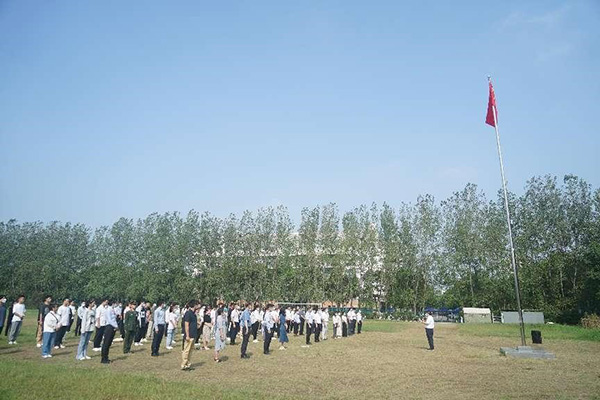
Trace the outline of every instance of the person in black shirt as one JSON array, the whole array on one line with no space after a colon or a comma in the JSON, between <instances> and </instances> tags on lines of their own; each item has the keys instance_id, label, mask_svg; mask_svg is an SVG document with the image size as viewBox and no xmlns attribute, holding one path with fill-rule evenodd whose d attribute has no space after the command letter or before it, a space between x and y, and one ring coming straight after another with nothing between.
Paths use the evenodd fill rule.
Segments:
<instances>
[{"instance_id":1,"label":"person in black shirt","mask_svg":"<svg viewBox=\"0 0 600 400\"><path fill-rule=\"evenodd\" d=\"M40 305L38 309L38 324L36 336L37 346L39 349L42 345L43 327L44 320L46 316L50 311L50 305L52 301L52 296L46 295L43 302Z\"/></svg>"},{"instance_id":2,"label":"person in black shirt","mask_svg":"<svg viewBox=\"0 0 600 400\"><path fill-rule=\"evenodd\" d=\"M198 333L198 326L196 313L199 307L195 300L193 300L188 303L188 309L184 315L183 319L184 325L184 339L183 337L184 345L182 353L182 359L181 370L191 370L190 356Z\"/></svg>"}]
</instances>

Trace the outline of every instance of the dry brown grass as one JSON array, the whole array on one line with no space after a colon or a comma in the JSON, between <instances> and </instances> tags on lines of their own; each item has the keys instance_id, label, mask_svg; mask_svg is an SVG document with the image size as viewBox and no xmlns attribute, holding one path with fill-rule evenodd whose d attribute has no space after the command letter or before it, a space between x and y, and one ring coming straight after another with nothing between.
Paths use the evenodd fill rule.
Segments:
<instances>
[{"instance_id":1,"label":"dry brown grass","mask_svg":"<svg viewBox=\"0 0 600 400\"><path fill-rule=\"evenodd\" d=\"M544 347L556 353L556 360L519 360L499 356L499 346L516 345L518 341L500 337L482 337L460 334L456 325L440 324L436 326L436 351L426 351L426 339L421 324L365 321L368 332L345 339L329 340L302 349L303 339L291 336L288 351L278 351L276 342L271 343L272 353L269 357L262 354L262 342L249 344L250 360L239 359L240 346L227 346L222 354L223 362L219 364L212 363L212 351L194 351L192 357L195 371L185 372L179 371L180 355L179 350L165 351L163 346L161 358L150 357L150 346L135 347L133 354L123 356L121 343L116 342L111 351L112 365L106 366L99 364L99 353L91 353L93 359L86 362L74 361L76 339L69 337L67 349L53 351L56 357L42 361L39 351L28 338L20 348L8 348L4 341L0 349L0 357L33 360L62 367L111 370L116 379L129 379L127 373L148 374L168 381L197 386L200 394L202 386L253 392L251 397L332 399L363 398L398 399L411 398L443 399L552 398L600 398L600 342L557 340L545 343ZM25 335L31 336L31 330L25 329Z\"/></svg>"}]
</instances>

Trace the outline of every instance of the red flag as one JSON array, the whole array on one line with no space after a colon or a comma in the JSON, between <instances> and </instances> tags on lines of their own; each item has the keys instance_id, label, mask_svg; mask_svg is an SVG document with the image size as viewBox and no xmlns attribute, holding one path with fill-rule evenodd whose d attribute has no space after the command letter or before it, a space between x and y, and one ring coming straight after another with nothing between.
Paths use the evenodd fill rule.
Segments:
<instances>
[{"instance_id":1,"label":"red flag","mask_svg":"<svg viewBox=\"0 0 600 400\"><path fill-rule=\"evenodd\" d=\"M489 96L487 112L485 123L492 126L496 127L496 122L498 115L496 104L496 100L494 90L490 79L489 84ZM495 112L496 120L494 117L494 111Z\"/></svg>"}]
</instances>

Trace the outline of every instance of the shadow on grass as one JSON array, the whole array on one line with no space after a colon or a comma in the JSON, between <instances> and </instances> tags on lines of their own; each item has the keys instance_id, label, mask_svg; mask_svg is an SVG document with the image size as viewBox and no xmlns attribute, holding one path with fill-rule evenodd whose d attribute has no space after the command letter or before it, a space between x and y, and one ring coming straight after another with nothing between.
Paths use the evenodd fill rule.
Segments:
<instances>
[{"instance_id":1,"label":"shadow on grass","mask_svg":"<svg viewBox=\"0 0 600 400\"><path fill-rule=\"evenodd\" d=\"M221 362L225 362L230 359L229 358L228 356L222 356L221 358L220 356L220 360Z\"/></svg>"},{"instance_id":2,"label":"shadow on grass","mask_svg":"<svg viewBox=\"0 0 600 400\"><path fill-rule=\"evenodd\" d=\"M3 351L6 349L0 349L0 355L5 355L19 353L24 351L21 349L14 349L7 351Z\"/></svg>"}]
</instances>

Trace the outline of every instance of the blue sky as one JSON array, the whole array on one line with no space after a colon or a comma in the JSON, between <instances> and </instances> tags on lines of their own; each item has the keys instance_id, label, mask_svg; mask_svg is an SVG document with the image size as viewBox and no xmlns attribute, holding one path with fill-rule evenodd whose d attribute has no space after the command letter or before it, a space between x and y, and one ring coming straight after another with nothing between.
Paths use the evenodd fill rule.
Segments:
<instances>
[{"instance_id":1,"label":"blue sky","mask_svg":"<svg viewBox=\"0 0 600 400\"><path fill-rule=\"evenodd\" d=\"M94 226L112 223L121 216L136 218L155 212L199 210L220 215L284 203L297 221L301 207L336 202L343 212L356 205L387 202L395 206L429 192L441 200L473 181L492 197L501 186L493 128L484 124L487 101L487 74L493 75L498 103L500 128L509 189L519 193L530 176L575 174L600 187L600 139L598 124L600 97L600 3L593 1L414 2L314 1L291 2L275 1L80 2L0 1L0 220L81 222Z\"/></svg>"}]
</instances>

